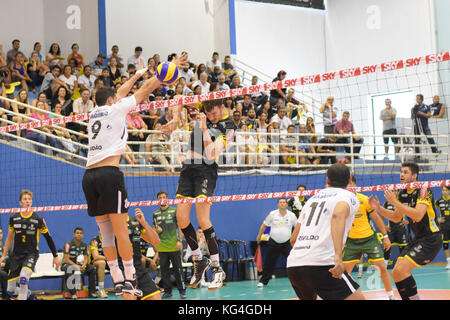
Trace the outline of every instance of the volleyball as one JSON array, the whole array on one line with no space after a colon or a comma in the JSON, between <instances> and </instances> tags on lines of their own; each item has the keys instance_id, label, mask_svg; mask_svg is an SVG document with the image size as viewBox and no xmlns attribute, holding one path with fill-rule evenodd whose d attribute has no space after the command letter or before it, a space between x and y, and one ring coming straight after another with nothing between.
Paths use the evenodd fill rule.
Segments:
<instances>
[{"instance_id":1,"label":"volleyball","mask_svg":"<svg viewBox=\"0 0 450 320\"><path fill-rule=\"evenodd\" d=\"M159 80L163 83L165 84L169 84L169 85L175 82L178 78L178 69L176 64L171 62L164 62L160 64L159 64L156 71L156 75Z\"/></svg>"}]
</instances>

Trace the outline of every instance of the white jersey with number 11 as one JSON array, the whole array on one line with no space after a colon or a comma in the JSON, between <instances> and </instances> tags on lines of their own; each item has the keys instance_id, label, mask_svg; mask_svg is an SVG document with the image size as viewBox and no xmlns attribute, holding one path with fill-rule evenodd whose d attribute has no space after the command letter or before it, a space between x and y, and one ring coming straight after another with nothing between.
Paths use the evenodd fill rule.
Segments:
<instances>
[{"instance_id":1,"label":"white jersey with number 11","mask_svg":"<svg viewBox=\"0 0 450 320\"><path fill-rule=\"evenodd\" d=\"M99 162L108 157L123 154L126 150L126 144L128 137L126 117L130 110L136 106L136 100L133 94L132 96L124 98L111 106L100 106L95 108L91 111L88 126L88 139L89 137L87 167Z\"/></svg>"},{"instance_id":2,"label":"white jersey with number 11","mask_svg":"<svg viewBox=\"0 0 450 320\"><path fill-rule=\"evenodd\" d=\"M342 240L344 245L353 222L355 214L359 208L359 201L355 194L347 190L339 188L327 188L322 190L307 201L297 222L301 224L299 234L287 260L287 267L308 266L321 266L334 265L334 246L331 234L331 217L338 202L347 202L350 208L350 213L345 222L345 230L343 239Z\"/></svg>"}]
</instances>

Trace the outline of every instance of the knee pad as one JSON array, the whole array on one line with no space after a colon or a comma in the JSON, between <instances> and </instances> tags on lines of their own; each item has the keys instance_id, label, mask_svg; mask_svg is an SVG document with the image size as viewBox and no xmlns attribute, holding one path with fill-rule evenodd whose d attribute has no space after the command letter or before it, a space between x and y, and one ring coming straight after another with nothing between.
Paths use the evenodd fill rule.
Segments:
<instances>
[{"instance_id":1,"label":"knee pad","mask_svg":"<svg viewBox=\"0 0 450 320\"><path fill-rule=\"evenodd\" d=\"M19 282L19 283L21 286L28 285L30 276L31 276L31 271L29 269L25 268L23 268L20 273Z\"/></svg>"},{"instance_id":2,"label":"knee pad","mask_svg":"<svg viewBox=\"0 0 450 320\"><path fill-rule=\"evenodd\" d=\"M111 220L108 218L106 219L97 221L100 232L102 239L102 247L115 247L115 239L114 232Z\"/></svg>"},{"instance_id":3,"label":"knee pad","mask_svg":"<svg viewBox=\"0 0 450 320\"><path fill-rule=\"evenodd\" d=\"M445 243L443 243L443 248L444 250L448 250L449 248L449 243L447 242Z\"/></svg>"},{"instance_id":4,"label":"knee pad","mask_svg":"<svg viewBox=\"0 0 450 320\"><path fill-rule=\"evenodd\" d=\"M24 276L23 276L19 278L19 284L22 285L27 285L28 283L28 278Z\"/></svg>"}]
</instances>

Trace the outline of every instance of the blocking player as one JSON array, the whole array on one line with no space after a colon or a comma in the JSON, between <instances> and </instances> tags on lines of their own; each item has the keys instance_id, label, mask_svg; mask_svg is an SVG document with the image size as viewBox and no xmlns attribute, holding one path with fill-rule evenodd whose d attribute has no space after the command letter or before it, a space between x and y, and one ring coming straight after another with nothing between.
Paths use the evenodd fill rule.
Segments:
<instances>
[{"instance_id":1,"label":"blocking player","mask_svg":"<svg viewBox=\"0 0 450 320\"><path fill-rule=\"evenodd\" d=\"M315 300L318 296L326 300L363 300L364 297L357 284L346 271L342 260L343 246L346 240L356 213L359 207L359 201L355 194L346 189L350 179L350 171L346 165L338 163L331 166L327 172L327 183L329 187L322 190L308 200L299 218L291 238L292 249L287 261L287 270L289 279L298 297L302 300Z\"/></svg>"},{"instance_id":2,"label":"blocking player","mask_svg":"<svg viewBox=\"0 0 450 320\"><path fill-rule=\"evenodd\" d=\"M398 197L391 191L385 191L385 199L395 207L394 211L383 208L377 198L370 197L369 202L372 207L384 217L393 222L400 222L405 214L408 218L410 228L414 234L414 238L410 242L402 251L392 271L392 276L402 300L421 300L417 290L417 285L411 273L416 267L420 267L429 263L434 259L440 250L442 245L442 235L435 221L436 217L433 201L433 194L430 189L422 188L400 190ZM419 173L419 168L417 164L412 162L404 162L401 169L400 176L401 183L412 183L417 181Z\"/></svg>"},{"instance_id":3,"label":"blocking player","mask_svg":"<svg viewBox=\"0 0 450 320\"><path fill-rule=\"evenodd\" d=\"M435 206L439 210L440 216L437 221L440 223L440 228L443 234L443 246L444 252L446 256L447 264L446 269L450 269L450 252L449 248L450 236L450 192L449 187L443 185L442 190L442 197L436 201Z\"/></svg>"},{"instance_id":4,"label":"blocking player","mask_svg":"<svg viewBox=\"0 0 450 320\"><path fill-rule=\"evenodd\" d=\"M408 221L404 216L401 221L397 223L388 220L388 225L386 228L391 245L392 245L390 249L384 251L384 257L386 265L388 265L390 257L392 246L400 247L399 248L400 253L404 247L408 245L408 238L407 229ZM383 205L384 208L393 211L396 209L393 205L386 201ZM398 196L398 190L393 191L396 196Z\"/></svg>"},{"instance_id":5,"label":"blocking player","mask_svg":"<svg viewBox=\"0 0 450 320\"><path fill-rule=\"evenodd\" d=\"M9 231L5 243L3 255L0 258L0 265L3 261L12 244L13 248L10 258L10 270L8 280L8 294L13 296L18 279L20 285L18 298L25 301L28 297L28 286L31 275L34 271L35 266L39 256L38 241L39 243L39 232L44 236L51 251L53 256L52 266L58 269L61 267L61 262L57 255L56 247L52 238L49 233L45 220L39 215L33 211L28 213L24 210L25 212L14 213L9 220ZM19 203L22 209L28 209L32 207L33 193L28 190L22 190L20 194Z\"/></svg>"},{"instance_id":6,"label":"blocking player","mask_svg":"<svg viewBox=\"0 0 450 320\"><path fill-rule=\"evenodd\" d=\"M378 268L389 300L395 300L392 289L391 278L384 262L384 251L379 242L377 236L370 223L371 217L383 235L383 246L385 250L389 250L391 246L383 220L370 206L368 202L368 197L360 193L356 193L359 203L359 209L356 214L345 245L343 257L343 262L347 273L351 273L356 264L361 261L361 255L366 253L368 257L368 261L371 262ZM356 178L352 175L351 180L350 187L356 187Z\"/></svg>"},{"instance_id":7,"label":"blocking player","mask_svg":"<svg viewBox=\"0 0 450 320\"><path fill-rule=\"evenodd\" d=\"M199 113L196 118L196 122L188 144L189 150L183 163L176 194L177 198L205 198L213 195L218 175L218 167L217 160L226 147L227 136L232 135L233 124L228 115L224 113L223 100L203 101L203 109L205 113ZM210 219L210 211L211 203L205 201L196 203L196 211L199 224L204 233L211 260L203 256L199 247L195 230L189 219L192 203L181 203L177 205L177 220L184 236L193 254L194 274L191 280L191 286L196 289L200 284L205 272L211 267L212 279L209 285L209 290L215 290L222 287L225 277L225 273L220 266L219 261L218 246L216 240L216 234Z\"/></svg>"},{"instance_id":8,"label":"blocking player","mask_svg":"<svg viewBox=\"0 0 450 320\"><path fill-rule=\"evenodd\" d=\"M303 207L308 199L309 198L307 198L303 196L296 196L294 197L293 197L288 200L288 204L291 210L290 211L294 213L296 216L298 218L300 214ZM306 186L302 185L298 185L297 190L298 191L302 191L306 190Z\"/></svg>"},{"instance_id":9,"label":"blocking player","mask_svg":"<svg viewBox=\"0 0 450 320\"><path fill-rule=\"evenodd\" d=\"M143 292L143 296L138 299L141 300L161 300L160 292L151 276L149 271L142 262L141 239L142 239L149 243L154 247L157 248L160 242L159 236L147 222L142 212L139 208L135 208L135 218L128 217L127 221L129 236L133 249L133 260L138 281L138 288ZM124 296L125 300L135 300L138 298L134 295L126 294Z\"/></svg>"},{"instance_id":10,"label":"blocking player","mask_svg":"<svg viewBox=\"0 0 450 320\"><path fill-rule=\"evenodd\" d=\"M98 106L91 111L88 127L88 139L89 137L87 168L83 177L82 185L88 206L88 216L95 216L102 238L103 248L114 284L117 296L122 296L124 292L138 296L142 295L141 291L137 289L136 273L134 268L132 247L128 235L127 219L128 203L123 174L119 169L121 155L126 151L126 143L128 137L126 119L127 114L138 104L148 98L149 94L159 87L161 83L155 75L147 81L131 96L127 96L134 84L148 69L139 70L124 84L116 92L111 88L101 88L97 91L95 96ZM114 238L117 238L117 248L124 265L124 275L119 268L117 253ZM180 66L187 63L187 54L171 61Z\"/></svg>"}]
</instances>

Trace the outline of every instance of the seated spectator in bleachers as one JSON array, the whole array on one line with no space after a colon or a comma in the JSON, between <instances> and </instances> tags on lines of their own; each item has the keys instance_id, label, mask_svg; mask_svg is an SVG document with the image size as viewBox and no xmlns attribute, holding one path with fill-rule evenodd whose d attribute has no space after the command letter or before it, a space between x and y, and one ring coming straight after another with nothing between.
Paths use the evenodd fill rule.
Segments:
<instances>
[{"instance_id":1,"label":"seated spectator in bleachers","mask_svg":"<svg viewBox=\"0 0 450 320\"><path fill-rule=\"evenodd\" d=\"M306 123L305 128L306 126L306 132L313 134L316 134L314 119L312 117L308 117ZM317 136L313 135L311 135L310 138L312 142L313 143L317 143Z\"/></svg>"},{"instance_id":2,"label":"seated spectator in bleachers","mask_svg":"<svg viewBox=\"0 0 450 320\"><path fill-rule=\"evenodd\" d=\"M81 72L82 69L76 67L76 61L73 57L71 60L70 58L69 64L72 69L72 75L76 76L77 78Z\"/></svg>"},{"instance_id":3,"label":"seated spectator in bleachers","mask_svg":"<svg viewBox=\"0 0 450 320\"><path fill-rule=\"evenodd\" d=\"M46 61L50 67L56 66L57 65L62 69L64 65L64 60L65 60L61 55L61 50L59 44L55 43L53 43L50 47L48 54L46 56Z\"/></svg>"},{"instance_id":4,"label":"seated spectator in bleachers","mask_svg":"<svg viewBox=\"0 0 450 320\"><path fill-rule=\"evenodd\" d=\"M16 54L20 52L23 56L25 54L19 50L20 48L20 40L16 39L12 41L12 47L6 54L6 64L9 66L12 61L15 61L16 57Z\"/></svg>"},{"instance_id":5,"label":"seated spectator in bleachers","mask_svg":"<svg viewBox=\"0 0 450 320\"><path fill-rule=\"evenodd\" d=\"M237 76L237 72L234 67L231 63L231 57L227 55L226 57L225 55L224 61L222 64L222 68L223 72L226 77L226 81L228 82L232 82L231 81L236 74Z\"/></svg>"},{"instance_id":6,"label":"seated spectator in bleachers","mask_svg":"<svg viewBox=\"0 0 450 320\"><path fill-rule=\"evenodd\" d=\"M41 53L42 48L42 44L39 42L35 42L33 46L33 53L36 52L38 56L40 62L43 63L44 63L44 61L43 57ZM47 65L46 65L47 67L49 66Z\"/></svg>"},{"instance_id":7,"label":"seated spectator in bleachers","mask_svg":"<svg viewBox=\"0 0 450 320\"><path fill-rule=\"evenodd\" d=\"M92 70L91 66L87 65L84 68L84 73L78 77L77 81L80 88L81 89L87 89L91 92L93 91L94 87L94 83L97 78L97 77L92 74Z\"/></svg>"},{"instance_id":8,"label":"seated spectator in bleachers","mask_svg":"<svg viewBox=\"0 0 450 320\"><path fill-rule=\"evenodd\" d=\"M108 63L110 63L112 57L116 58L117 63L117 67L123 72L124 68L126 67L124 63L126 63L125 62L121 55L119 55L119 48L117 45L113 45L111 49L111 53L107 58Z\"/></svg>"},{"instance_id":9,"label":"seated spectator in bleachers","mask_svg":"<svg viewBox=\"0 0 450 320\"><path fill-rule=\"evenodd\" d=\"M25 65L25 57L22 52L17 52L14 61L10 62L9 66L11 73L11 77L13 82L21 82L21 87L27 90L28 90L28 85L32 83L32 81L29 75L28 74L27 69Z\"/></svg>"},{"instance_id":10,"label":"seated spectator in bleachers","mask_svg":"<svg viewBox=\"0 0 450 320\"><path fill-rule=\"evenodd\" d=\"M109 75L114 84L115 84L121 81L120 80L122 73L120 68L118 65L117 58L113 57L109 60L108 68L109 72Z\"/></svg>"},{"instance_id":11,"label":"seated spectator in bleachers","mask_svg":"<svg viewBox=\"0 0 450 320\"><path fill-rule=\"evenodd\" d=\"M98 292L97 293L97 297L102 298L107 298L108 296L105 291L104 287L105 271L110 269L106 262L106 258L104 255L103 251L101 237L97 236L92 239L89 245L89 258L90 256L89 263L95 267L96 271Z\"/></svg>"},{"instance_id":12,"label":"seated spectator in bleachers","mask_svg":"<svg viewBox=\"0 0 450 320\"><path fill-rule=\"evenodd\" d=\"M100 52L97 56L95 61L89 64L90 68L91 66L91 71L93 75L97 77L101 75L103 68L105 67L104 62L105 56L101 53Z\"/></svg>"},{"instance_id":13,"label":"seated spectator in bleachers","mask_svg":"<svg viewBox=\"0 0 450 320\"><path fill-rule=\"evenodd\" d=\"M72 114L73 110L73 102L68 94L67 90L65 86L60 86L55 93L51 101L52 110L55 105L59 103L62 107L62 113L64 116L68 116Z\"/></svg>"},{"instance_id":14,"label":"seated spectator in bleachers","mask_svg":"<svg viewBox=\"0 0 450 320\"><path fill-rule=\"evenodd\" d=\"M157 163L162 165L164 169L169 172L171 171L170 162L170 149L171 147L169 143L169 139L166 135L161 132L162 124L159 122L157 122L153 130L157 130L158 132L149 135L146 140L147 144L146 145L146 152L151 154L147 154L147 158L150 163L153 164ZM166 154L160 154L164 152Z\"/></svg>"},{"instance_id":15,"label":"seated spectator in bleachers","mask_svg":"<svg viewBox=\"0 0 450 320\"><path fill-rule=\"evenodd\" d=\"M213 71L214 72L210 73L210 81L212 85L218 83L218 79L220 75L223 75L220 68L221 67L215 66ZM211 91L213 91L212 88Z\"/></svg>"},{"instance_id":16,"label":"seated spectator in bleachers","mask_svg":"<svg viewBox=\"0 0 450 320\"><path fill-rule=\"evenodd\" d=\"M245 134L245 133L250 132L247 126L244 124L241 128L241 132L243 132L244 133L243 138L243 144L245 145L245 149L244 152L246 153L245 158L245 164L252 164L256 165L257 163L257 148L258 142L256 136L257 135Z\"/></svg>"},{"instance_id":17,"label":"seated spectator in bleachers","mask_svg":"<svg viewBox=\"0 0 450 320\"><path fill-rule=\"evenodd\" d=\"M224 105L228 114L231 115L232 115L232 113L235 109L235 103L233 98L231 97L227 97L226 99L225 97L225 101Z\"/></svg>"},{"instance_id":18,"label":"seated spectator in bleachers","mask_svg":"<svg viewBox=\"0 0 450 320\"><path fill-rule=\"evenodd\" d=\"M336 131L334 129L337 122L337 110L335 106L334 105L334 98L335 97L332 96L328 97L326 102L323 103L319 111L321 112L323 116L324 128L324 133L327 134L332 134Z\"/></svg>"},{"instance_id":19,"label":"seated spectator in bleachers","mask_svg":"<svg viewBox=\"0 0 450 320\"><path fill-rule=\"evenodd\" d=\"M232 117L233 126L232 128L233 130L237 130L241 128L244 123L243 122L241 119L241 115L240 111L236 110L234 112L233 110Z\"/></svg>"},{"instance_id":20,"label":"seated spectator in bleachers","mask_svg":"<svg viewBox=\"0 0 450 320\"><path fill-rule=\"evenodd\" d=\"M70 141L72 138L71 134L66 130L57 128L57 127L52 128L54 136L55 135L68 139L69 141L64 140L57 140L57 144L59 145L61 149L65 150L71 153L78 154L80 150L79 149L79 148L72 143ZM58 102L53 109L53 113L58 114L56 115L61 116L61 106ZM63 128L67 127L65 126L67 125L63 123L58 125L58 127ZM49 117L53 119L57 117L53 115L49 115ZM75 135L73 139L77 139Z\"/></svg>"},{"instance_id":21,"label":"seated spectator in bleachers","mask_svg":"<svg viewBox=\"0 0 450 320\"><path fill-rule=\"evenodd\" d=\"M143 131L148 130L148 127L140 116L139 112L131 112L133 113L129 113L126 117L126 119L128 126L128 130L138 130L142 132L129 132L128 142L129 141L138 142L142 142L146 140L146 135ZM131 149L135 152L139 152L140 146L139 144L129 144L131 145Z\"/></svg>"},{"instance_id":22,"label":"seated spectator in bleachers","mask_svg":"<svg viewBox=\"0 0 450 320\"><path fill-rule=\"evenodd\" d=\"M283 105L284 105L287 99L286 92L286 88L282 88L284 89L275 89L270 91L270 99L269 99L271 106L277 104L279 98L283 99ZM282 70L278 72L277 77L275 77L272 81L272 82L281 81L285 79L287 74L286 71Z\"/></svg>"},{"instance_id":23,"label":"seated spectator in bleachers","mask_svg":"<svg viewBox=\"0 0 450 320\"><path fill-rule=\"evenodd\" d=\"M83 55L79 53L79 45L75 43L71 46L72 51L69 55L67 59L67 60L69 64L71 59L75 59L76 63L75 67L77 70L81 70L84 66L85 64L84 57Z\"/></svg>"},{"instance_id":24,"label":"seated spectator in bleachers","mask_svg":"<svg viewBox=\"0 0 450 320\"><path fill-rule=\"evenodd\" d=\"M241 113L243 118L246 118L250 109L255 109L255 107L253 103L252 104L251 96L247 94L245 96L244 94L244 99L242 103L241 102L242 108Z\"/></svg>"},{"instance_id":25,"label":"seated spectator in bleachers","mask_svg":"<svg viewBox=\"0 0 450 320\"><path fill-rule=\"evenodd\" d=\"M104 87L114 87L114 82L111 76L110 77L110 72L108 68L103 68L101 75L97 78L100 79L104 82L103 83Z\"/></svg>"},{"instance_id":26,"label":"seated spectator in bleachers","mask_svg":"<svg viewBox=\"0 0 450 320\"><path fill-rule=\"evenodd\" d=\"M241 80L239 76L240 75L236 75L232 80L230 85L230 89L242 88L243 87L241 84ZM241 96L237 96L233 99L235 99L235 103L242 103L244 99L244 97L242 94Z\"/></svg>"},{"instance_id":27,"label":"seated spectator in bleachers","mask_svg":"<svg viewBox=\"0 0 450 320\"><path fill-rule=\"evenodd\" d=\"M292 121L286 115L286 108L282 106L280 106L277 111L277 115L276 113L271 119L271 123L278 123L278 128L282 133L287 131L288 127L292 125ZM295 128L294 126L294 130L295 132Z\"/></svg>"},{"instance_id":28,"label":"seated spectator in bleachers","mask_svg":"<svg viewBox=\"0 0 450 320\"><path fill-rule=\"evenodd\" d=\"M194 83L196 78L194 72L188 67L190 66L186 66L184 67L179 69L179 78L183 77L185 80L188 87L191 87L193 83Z\"/></svg>"},{"instance_id":29,"label":"seated spectator in bleachers","mask_svg":"<svg viewBox=\"0 0 450 320\"><path fill-rule=\"evenodd\" d=\"M59 148L55 138L50 136L45 135L45 134L29 130L27 129L26 138L42 144L50 145L55 148ZM29 117L39 120L50 120L49 115L41 111L34 111ZM48 126L44 126L36 129L35 130L44 132L48 134L52 134L52 129ZM45 106L43 102L37 102L37 108L44 110ZM38 146L37 149L39 153L44 153L44 149L42 146ZM53 155L56 155L57 151L53 150Z\"/></svg>"},{"instance_id":30,"label":"seated spectator in bleachers","mask_svg":"<svg viewBox=\"0 0 450 320\"><path fill-rule=\"evenodd\" d=\"M139 46L137 46L136 48L135 46L134 54L130 57L129 57L127 61L127 65L133 64L137 69L138 66L140 62L144 68L145 66L146 68L146 63L143 57L142 56L143 49Z\"/></svg>"},{"instance_id":31,"label":"seated spectator in bleachers","mask_svg":"<svg viewBox=\"0 0 450 320\"><path fill-rule=\"evenodd\" d=\"M37 90L37 87L41 86L42 83L44 78L45 74L50 71L49 67L47 66L39 60L39 57L37 52L33 52L30 58L30 60L27 67L28 74L32 81L31 81L30 85L30 89L34 94Z\"/></svg>"},{"instance_id":32,"label":"seated spectator in bleachers","mask_svg":"<svg viewBox=\"0 0 450 320\"><path fill-rule=\"evenodd\" d=\"M218 52L214 52L211 59L206 63L207 71L210 75L211 74L214 72L214 68L217 67L220 69L222 68L221 64L219 60L219 54Z\"/></svg>"},{"instance_id":33,"label":"seated spectator in bleachers","mask_svg":"<svg viewBox=\"0 0 450 320\"><path fill-rule=\"evenodd\" d=\"M64 254L63 263L61 269L65 272L64 281L66 287L71 294L73 299L77 298L76 282L71 279L77 279L75 272L80 272L82 276L88 275L88 287L89 291L88 296L90 298L97 298L95 286L96 280L96 270L94 266L89 263L88 245L82 241L84 234L83 228L77 227L74 231L72 240L68 241L64 246Z\"/></svg>"},{"instance_id":34,"label":"seated spectator in bleachers","mask_svg":"<svg viewBox=\"0 0 450 320\"><path fill-rule=\"evenodd\" d=\"M64 82L65 83L65 87L67 90L68 98L73 96L75 92L78 88L78 83L77 78L76 76L72 74L72 69L70 65L65 65L63 69L63 74L60 75L58 79Z\"/></svg>"},{"instance_id":35,"label":"seated spectator in bleachers","mask_svg":"<svg viewBox=\"0 0 450 320\"><path fill-rule=\"evenodd\" d=\"M336 142L336 137L332 136L328 136L318 140L317 153L327 153L330 155L321 155L320 158L320 164L329 164L329 163L333 164L337 163L336 146L330 144L335 144Z\"/></svg>"},{"instance_id":36,"label":"seated spectator in bleachers","mask_svg":"<svg viewBox=\"0 0 450 320\"><path fill-rule=\"evenodd\" d=\"M0 110L0 125L2 126L6 126L9 124L5 121L2 120L8 120L12 119L12 116L9 115L5 112ZM4 108L5 109L10 110L10 104L8 101L4 100L0 100L0 108ZM1 94L0 94L2 97L6 97L6 89L5 84L4 82L0 82L1 86Z\"/></svg>"},{"instance_id":37,"label":"seated spectator in bleachers","mask_svg":"<svg viewBox=\"0 0 450 320\"><path fill-rule=\"evenodd\" d=\"M46 73L43 80L40 91L45 93L48 100L52 99L54 93L59 86L65 85L66 84L62 81L58 79L61 72L61 67L58 65L51 67L51 71Z\"/></svg>"},{"instance_id":38,"label":"seated spectator in bleachers","mask_svg":"<svg viewBox=\"0 0 450 320\"><path fill-rule=\"evenodd\" d=\"M191 93L193 93L193 92L190 87L190 86L187 85L186 80L184 77L180 77L178 81L178 85L179 83L182 87L183 88L182 95L187 96Z\"/></svg>"},{"instance_id":39,"label":"seated spectator in bleachers","mask_svg":"<svg viewBox=\"0 0 450 320\"><path fill-rule=\"evenodd\" d=\"M354 158L359 160L359 155L364 139L361 137L355 135L356 133L353 125L351 121L349 120L350 114L348 111L344 111L343 114L342 119L337 122L334 129L336 134L353 134L353 143L357 145L353 147L353 151L351 146L345 146L345 153L355 153ZM336 140L337 143L346 143L346 144L350 143L350 137L341 137Z\"/></svg>"},{"instance_id":40,"label":"seated spectator in bleachers","mask_svg":"<svg viewBox=\"0 0 450 320\"><path fill-rule=\"evenodd\" d=\"M151 77L156 74L157 66L153 57L150 57L147 61L147 68L149 76Z\"/></svg>"},{"instance_id":41,"label":"seated spectator in bleachers","mask_svg":"<svg viewBox=\"0 0 450 320\"><path fill-rule=\"evenodd\" d=\"M18 92L17 97L13 100L19 102L17 103L13 102L11 105L12 109L13 112L27 116L31 116L31 112L29 108L21 104L29 104L28 96L28 92L26 89L22 89ZM29 120L24 117L16 115L13 115L12 120L13 121L19 124L22 123L27 123ZM17 130L17 135L21 137L21 130Z\"/></svg>"},{"instance_id":42,"label":"seated spectator in bleachers","mask_svg":"<svg viewBox=\"0 0 450 320\"><path fill-rule=\"evenodd\" d=\"M104 87L103 81L102 80L97 78L94 82L94 89L92 90L92 94L91 96L94 103L95 106L96 104L95 96L97 91L97 90Z\"/></svg>"},{"instance_id":43,"label":"seated spectator in bleachers","mask_svg":"<svg viewBox=\"0 0 450 320\"><path fill-rule=\"evenodd\" d=\"M264 91L260 91L262 92L256 92L251 94L252 100L256 107L256 111L258 112L264 104L268 101L269 97L267 93ZM252 76L251 83L252 86L257 85L259 80L258 76L254 75L256 76Z\"/></svg>"},{"instance_id":44,"label":"seated spectator in bleachers","mask_svg":"<svg viewBox=\"0 0 450 320\"><path fill-rule=\"evenodd\" d=\"M269 124L268 121L268 116L267 112L262 112L258 118L257 116L257 121L256 130L259 132L266 132Z\"/></svg>"},{"instance_id":45,"label":"seated spectator in bleachers","mask_svg":"<svg viewBox=\"0 0 450 320\"><path fill-rule=\"evenodd\" d=\"M73 114L82 114L91 112L94 107L94 103L90 98L90 93L88 89L83 89L80 91L81 97L77 99L73 102ZM68 124L68 128L78 132L87 134L87 126L84 126L74 122ZM85 143L81 141L80 141L80 143ZM84 138L79 137L82 139Z\"/></svg>"},{"instance_id":46,"label":"seated spectator in bleachers","mask_svg":"<svg viewBox=\"0 0 450 320\"><path fill-rule=\"evenodd\" d=\"M196 77L196 81L200 79L200 74L204 72L207 72L207 69L205 64L202 63L198 65L196 70L195 73Z\"/></svg>"},{"instance_id":47,"label":"seated spectator in bleachers","mask_svg":"<svg viewBox=\"0 0 450 320\"><path fill-rule=\"evenodd\" d=\"M218 80L217 84L219 92L220 91L226 91L230 90L230 87L225 82L226 79L225 76L226 75L220 74L217 79Z\"/></svg>"},{"instance_id":48,"label":"seated spectator in bleachers","mask_svg":"<svg viewBox=\"0 0 450 320\"><path fill-rule=\"evenodd\" d=\"M311 144L312 142L309 136L300 136L299 141L300 145L299 148L299 152L307 154L307 156L303 157L299 157L300 163L303 164L319 164L320 162L320 158L316 155L316 151L315 146L309 145L305 145L307 144ZM308 133L306 129L306 125L304 124L300 124L299 127L299 132L300 134L304 134Z\"/></svg>"},{"instance_id":49,"label":"seated spectator in bleachers","mask_svg":"<svg viewBox=\"0 0 450 320\"><path fill-rule=\"evenodd\" d=\"M281 146L281 152L284 153L293 154L291 155L282 155L282 160L284 164L298 164L298 161L297 154L299 150L298 144L299 140L297 136L295 136L295 126L291 124L287 128L287 135L281 138L280 144Z\"/></svg>"},{"instance_id":50,"label":"seated spectator in bleachers","mask_svg":"<svg viewBox=\"0 0 450 320\"><path fill-rule=\"evenodd\" d=\"M160 55L157 53L155 53L152 58L154 59L156 67L157 66L161 63Z\"/></svg>"},{"instance_id":51,"label":"seated spectator in bleachers","mask_svg":"<svg viewBox=\"0 0 450 320\"><path fill-rule=\"evenodd\" d=\"M208 76L206 72L204 72L200 74L199 80L195 81L192 85L192 86L194 89L194 94L196 94L195 88L198 86L202 87L201 88L201 94L209 93L210 91L210 84L208 81Z\"/></svg>"},{"instance_id":52,"label":"seated spectator in bleachers","mask_svg":"<svg viewBox=\"0 0 450 320\"><path fill-rule=\"evenodd\" d=\"M255 132L257 131L259 125L255 110L252 108L251 108L248 110L247 117L245 120L245 124L247 127L248 131Z\"/></svg>"},{"instance_id":53,"label":"seated spectator in bleachers","mask_svg":"<svg viewBox=\"0 0 450 320\"><path fill-rule=\"evenodd\" d=\"M129 145L127 143L126 148L126 153L122 154L121 160L122 159L124 159L125 160L127 164L133 165L139 163L137 162L135 156L131 153L133 152Z\"/></svg>"}]
</instances>

